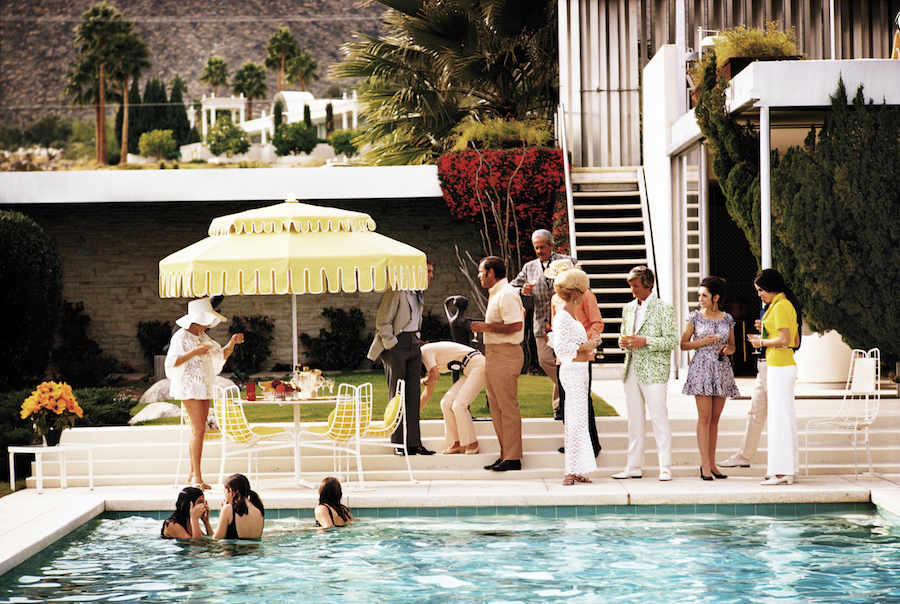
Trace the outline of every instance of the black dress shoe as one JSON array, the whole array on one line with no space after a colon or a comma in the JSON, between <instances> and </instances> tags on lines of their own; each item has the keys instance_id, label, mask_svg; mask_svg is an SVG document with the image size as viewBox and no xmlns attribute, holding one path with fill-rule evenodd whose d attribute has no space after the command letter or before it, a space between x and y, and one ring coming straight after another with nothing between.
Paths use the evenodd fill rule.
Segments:
<instances>
[{"instance_id":1,"label":"black dress shoe","mask_svg":"<svg viewBox=\"0 0 900 604\"><path fill-rule=\"evenodd\" d=\"M565 453L565 448L563 447L559 447L558 450L559 453Z\"/></svg>"},{"instance_id":2,"label":"black dress shoe","mask_svg":"<svg viewBox=\"0 0 900 604\"><path fill-rule=\"evenodd\" d=\"M560 408L556 408L558 409L554 409L554 420L559 421L564 421L564 411Z\"/></svg>"},{"instance_id":3,"label":"black dress shoe","mask_svg":"<svg viewBox=\"0 0 900 604\"><path fill-rule=\"evenodd\" d=\"M705 481L710 481L714 480L713 476L707 476L703 474L702 467L700 467L700 478Z\"/></svg>"},{"instance_id":4,"label":"black dress shoe","mask_svg":"<svg viewBox=\"0 0 900 604\"><path fill-rule=\"evenodd\" d=\"M422 445L420 445L417 447L409 449L410 455L434 455L436 451L429 450Z\"/></svg>"},{"instance_id":5,"label":"black dress shoe","mask_svg":"<svg viewBox=\"0 0 900 604\"><path fill-rule=\"evenodd\" d=\"M493 463L483 466L485 470L492 470L499 464L503 461L501 458L496 459Z\"/></svg>"},{"instance_id":6,"label":"black dress shoe","mask_svg":"<svg viewBox=\"0 0 900 604\"><path fill-rule=\"evenodd\" d=\"M394 450L394 455L400 456L404 456L406 453L404 449L397 446ZM414 451L410 451L409 453L414 455L415 453Z\"/></svg>"},{"instance_id":7,"label":"black dress shoe","mask_svg":"<svg viewBox=\"0 0 900 604\"><path fill-rule=\"evenodd\" d=\"M491 469L498 472L507 471L522 470L521 460L502 460Z\"/></svg>"}]
</instances>

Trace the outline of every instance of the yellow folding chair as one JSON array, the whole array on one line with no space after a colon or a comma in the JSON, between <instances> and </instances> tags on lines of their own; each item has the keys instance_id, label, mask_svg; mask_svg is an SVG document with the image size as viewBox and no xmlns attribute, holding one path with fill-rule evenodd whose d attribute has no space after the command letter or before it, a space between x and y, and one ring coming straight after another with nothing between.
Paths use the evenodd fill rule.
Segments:
<instances>
[{"instance_id":1,"label":"yellow folding chair","mask_svg":"<svg viewBox=\"0 0 900 604\"><path fill-rule=\"evenodd\" d=\"M415 482L405 441L401 443L394 443L390 441L390 437L402 422L403 426L403 434L407 433L405 406L405 381L399 378L396 388L396 392L386 406L382 422L372 422L362 437L362 443L378 446L385 446L394 449L401 449L404 454L410 482Z\"/></svg>"},{"instance_id":2,"label":"yellow folding chair","mask_svg":"<svg viewBox=\"0 0 900 604\"><path fill-rule=\"evenodd\" d=\"M372 384L364 384L358 387L351 384L339 384L337 400L334 410L330 413L326 425L309 427L303 431L316 437L312 440L304 439L302 445L332 450L332 467L334 472L342 475L346 463L346 475L349 476L351 455L355 457L358 477L363 484L362 461L360 450L360 437L369 426L372 415Z\"/></svg>"}]
</instances>

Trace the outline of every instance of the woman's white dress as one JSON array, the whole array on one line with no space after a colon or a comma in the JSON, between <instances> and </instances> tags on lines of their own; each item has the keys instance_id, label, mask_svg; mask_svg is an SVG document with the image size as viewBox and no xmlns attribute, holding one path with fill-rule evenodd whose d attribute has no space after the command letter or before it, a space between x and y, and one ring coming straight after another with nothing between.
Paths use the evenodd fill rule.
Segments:
<instances>
[{"instance_id":1,"label":"woman's white dress","mask_svg":"<svg viewBox=\"0 0 900 604\"><path fill-rule=\"evenodd\" d=\"M565 448L565 473L584 475L597 469L595 457L588 430L588 406L589 402L588 363L574 361L578 348L587 342L587 336L583 325L562 308L553 318L553 328L548 337L548 342L553 349L560 364L559 378L566 393L564 430Z\"/></svg>"},{"instance_id":2,"label":"woman's white dress","mask_svg":"<svg viewBox=\"0 0 900 604\"><path fill-rule=\"evenodd\" d=\"M180 329L172 336L165 363L166 376L170 381L170 397L181 400L191 399L202 400L211 400L214 396L215 378L224 366L225 361L222 347L205 333L197 336L184 329ZM206 354L195 356L178 366L174 366L177 358L206 343L212 347Z\"/></svg>"}]
</instances>

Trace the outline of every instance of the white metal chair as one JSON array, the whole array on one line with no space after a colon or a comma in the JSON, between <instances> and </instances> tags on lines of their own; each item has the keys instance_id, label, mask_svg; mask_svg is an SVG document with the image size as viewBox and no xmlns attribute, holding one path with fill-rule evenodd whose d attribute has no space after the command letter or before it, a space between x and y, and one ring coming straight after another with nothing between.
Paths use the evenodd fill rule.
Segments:
<instances>
[{"instance_id":1,"label":"white metal chair","mask_svg":"<svg viewBox=\"0 0 900 604\"><path fill-rule=\"evenodd\" d=\"M861 434L866 448L869 474L873 472L869 435L869 429L877 418L880 404L880 382L881 374L880 351L877 347L866 351L858 349L851 350L851 361L841 406L836 415L829 418L816 418L807 421L804 431L804 442L806 475L809 476L809 435L811 431L824 429L850 432L853 446L854 464L854 473L858 476L857 451L857 442Z\"/></svg>"},{"instance_id":2,"label":"white metal chair","mask_svg":"<svg viewBox=\"0 0 900 604\"><path fill-rule=\"evenodd\" d=\"M315 436L313 440L305 439L301 442L303 447L326 448L332 451L332 468L335 473L343 474L345 470L348 477L350 472L350 456L355 457L359 482L364 482L360 449L360 437L368 428L372 415L372 384L363 384L358 387L351 384L339 384L337 400L334 410L330 413L327 423L323 426L312 426L302 431Z\"/></svg>"},{"instance_id":3,"label":"white metal chair","mask_svg":"<svg viewBox=\"0 0 900 604\"><path fill-rule=\"evenodd\" d=\"M217 389L213 405L222 436L219 482L223 482L226 457L246 454L248 458L247 474L250 475L255 457L258 471L258 458L256 454L262 451L278 449L296 449L296 439L291 430L279 427L251 427L247 421L240 398L240 389L234 385L223 389Z\"/></svg>"},{"instance_id":4,"label":"white metal chair","mask_svg":"<svg viewBox=\"0 0 900 604\"><path fill-rule=\"evenodd\" d=\"M391 443L390 437L402 421L404 436L407 432L405 405L405 380L399 379L397 384L395 393L386 406L382 422L372 422L362 437L362 443L389 447L393 449L401 449L404 454L410 482L415 482L405 441L401 443Z\"/></svg>"}]
</instances>

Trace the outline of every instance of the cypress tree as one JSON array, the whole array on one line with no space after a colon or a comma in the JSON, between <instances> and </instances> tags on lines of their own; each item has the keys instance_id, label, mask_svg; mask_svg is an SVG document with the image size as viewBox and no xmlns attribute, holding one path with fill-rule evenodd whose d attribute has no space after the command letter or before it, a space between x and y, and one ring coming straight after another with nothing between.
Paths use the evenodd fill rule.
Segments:
<instances>
[{"instance_id":1,"label":"cypress tree","mask_svg":"<svg viewBox=\"0 0 900 604\"><path fill-rule=\"evenodd\" d=\"M168 100L164 86L158 78L151 78L147 83L145 87L143 99L145 114L144 116L142 133L154 130L168 129L168 117L167 104Z\"/></svg>"},{"instance_id":2,"label":"cypress tree","mask_svg":"<svg viewBox=\"0 0 900 604\"><path fill-rule=\"evenodd\" d=\"M139 82L135 79L132 83L129 93L129 121L128 144L128 152L136 155L139 151L138 145L139 135L139 128L144 114L142 105Z\"/></svg>"},{"instance_id":3,"label":"cypress tree","mask_svg":"<svg viewBox=\"0 0 900 604\"><path fill-rule=\"evenodd\" d=\"M330 102L326 104L325 110L326 116L325 118L326 134L330 134L334 129L334 123L333 106Z\"/></svg>"},{"instance_id":4,"label":"cypress tree","mask_svg":"<svg viewBox=\"0 0 900 604\"><path fill-rule=\"evenodd\" d=\"M311 116L310 109L308 105L304 105L303 121L307 128L311 128L312 126Z\"/></svg>"},{"instance_id":5,"label":"cypress tree","mask_svg":"<svg viewBox=\"0 0 900 604\"><path fill-rule=\"evenodd\" d=\"M190 136L190 126L183 98L183 94L186 89L186 84L177 74L173 79L168 109L169 121L167 128L172 130L175 141L178 146L188 143Z\"/></svg>"},{"instance_id":6,"label":"cypress tree","mask_svg":"<svg viewBox=\"0 0 900 604\"><path fill-rule=\"evenodd\" d=\"M275 103L273 110L273 124L275 130L282 124L283 120L283 108L282 103L280 100Z\"/></svg>"}]
</instances>

